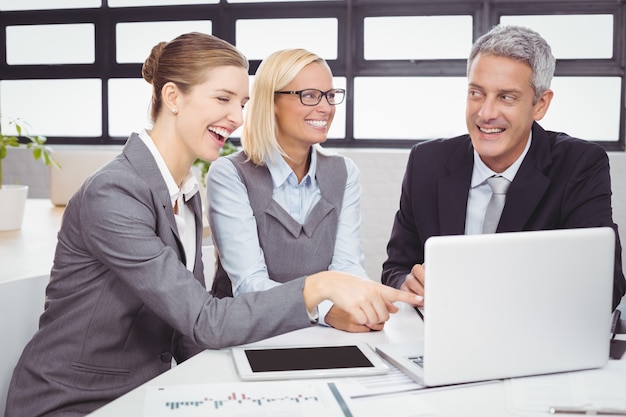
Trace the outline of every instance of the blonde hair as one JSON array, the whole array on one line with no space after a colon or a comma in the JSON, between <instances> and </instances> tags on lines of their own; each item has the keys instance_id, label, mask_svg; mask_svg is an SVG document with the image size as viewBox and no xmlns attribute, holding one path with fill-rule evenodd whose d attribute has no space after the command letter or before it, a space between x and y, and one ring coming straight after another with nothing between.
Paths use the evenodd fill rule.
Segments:
<instances>
[{"instance_id":1,"label":"blonde hair","mask_svg":"<svg viewBox=\"0 0 626 417\"><path fill-rule=\"evenodd\" d=\"M175 83L180 90L186 94L196 85L203 83L206 79L208 70L224 66L231 66L240 67L248 70L249 65L245 56L231 44L217 37L202 33L192 32L181 35L169 42L161 42L153 47L150 55L145 61L142 68L142 75L145 80L153 85L150 115L153 123L156 119L162 106L161 93L163 86L169 82Z\"/></svg>"},{"instance_id":2,"label":"blonde hair","mask_svg":"<svg viewBox=\"0 0 626 417\"><path fill-rule=\"evenodd\" d=\"M315 62L327 65L325 60L317 55L304 49L285 49L273 53L261 63L256 73L253 87L244 122L241 140L242 146L251 161L256 165L263 165L266 159L272 157L273 151L277 151L283 156L287 156L283 149L279 145L277 137L277 126L274 106L275 92L282 89L293 80L304 67Z\"/></svg>"}]
</instances>

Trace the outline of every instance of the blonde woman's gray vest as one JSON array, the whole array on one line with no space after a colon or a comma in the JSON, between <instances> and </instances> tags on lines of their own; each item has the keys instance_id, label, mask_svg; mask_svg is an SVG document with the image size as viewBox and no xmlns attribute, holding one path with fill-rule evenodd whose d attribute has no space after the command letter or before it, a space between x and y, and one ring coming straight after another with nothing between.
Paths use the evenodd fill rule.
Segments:
<instances>
[{"instance_id":1,"label":"blonde woman's gray vest","mask_svg":"<svg viewBox=\"0 0 626 417\"><path fill-rule=\"evenodd\" d=\"M321 197L309 214L304 224L298 222L272 198L273 186L271 175L266 165L257 166L247 159L247 155L241 151L228 157L236 168L247 190L252 210L256 221L258 238L265 257L265 261L270 279L282 283L300 277L327 270L332 260L340 215L347 178L347 172L344 157L317 153L317 166L315 175L321 192ZM216 274L211 291L213 295L220 298L232 295L232 284L218 257Z\"/></svg>"}]
</instances>

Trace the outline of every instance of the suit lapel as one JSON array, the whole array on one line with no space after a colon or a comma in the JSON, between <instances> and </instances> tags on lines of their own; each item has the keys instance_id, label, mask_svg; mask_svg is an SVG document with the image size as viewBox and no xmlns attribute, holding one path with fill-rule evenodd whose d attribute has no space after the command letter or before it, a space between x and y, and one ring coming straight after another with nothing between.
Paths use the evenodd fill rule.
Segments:
<instances>
[{"instance_id":1,"label":"suit lapel","mask_svg":"<svg viewBox=\"0 0 626 417\"><path fill-rule=\"evenodd\" d=\"M532 131L532 144L513 181L508 191L498 230L500 232L524 230L526 224L545 194L552 181L544 174L545 169L552 163L548 134L535 122Z\"/></svg>"},{"instance_id":2,"label":"suit lapel","mask_svg":"<svg viewBox=\"0 0 626 417\"><path fill-rule=\"evenodd\" d=\"M468 145L460 148L455 151L448 160L447 167L449 174L448 176L440 178L438 182L438 200L440 217L439 222L442 235L451 235L464 234L467 203L471 181L473 165L473 149L468 138Z\"/></svg>"},{"instance_id":3,"label":"suit lapel","mask_svg":"<svg viewBox=\"0 0 626 417\"><path fill-rule=\"evenodd\" d=\"M201 197L199 190L191 199L188 204L189 204L194 215L196 227L196 248L199 249L202 247L202 232L203 228L202 207ZM196 279L202 283L204 279L204 269L202 259L202 250L196 250L194 268L194 275Z\"/></svg>"},{"instance_id":4,"label":"suit lapel","mask_svg":"<svg viewBox=\"0 0 626 417\"><path fill-rule=\"evenodd\" d=\"M134 132L129 138L123 150L123 153L129 162L149 187L159 203L168 221L170 228L175 239L179 258L186 265L186 260L182 242L179 236L174 215L173 209L167 187L160 171L152 155L139 136Z\"/></svg>"}]
</instances>

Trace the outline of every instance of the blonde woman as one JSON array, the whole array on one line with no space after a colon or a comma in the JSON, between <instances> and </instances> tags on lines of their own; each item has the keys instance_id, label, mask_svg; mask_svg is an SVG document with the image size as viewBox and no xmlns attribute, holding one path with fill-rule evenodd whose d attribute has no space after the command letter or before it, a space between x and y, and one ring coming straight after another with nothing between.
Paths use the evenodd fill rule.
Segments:
<instances>
[{"instance_id":1,"label":"blonde woman","mask_svg":"<svg viewBox=\"0 0 626 417\"><path fill-rule=\"evenodd\" d=\"M334 86L331 70L322 58L302 48L277 51L262 62L257 72L242 134L243 152L213 162L208 175L209 218L219 261L212 291L216 297L235 296L276 287L298 278L317 273L328 274L332 271L340 271L367 279L363 264L363 253L360 240L360 193L359 172L352 160L336 155L331 155L319 146L325 142L338 105L344 101L345 91ZM383 323L359 323L347 312L327 302L319 308L319 321L343 330L357 332L383 329Z\"/></svg>"}]
</instances>

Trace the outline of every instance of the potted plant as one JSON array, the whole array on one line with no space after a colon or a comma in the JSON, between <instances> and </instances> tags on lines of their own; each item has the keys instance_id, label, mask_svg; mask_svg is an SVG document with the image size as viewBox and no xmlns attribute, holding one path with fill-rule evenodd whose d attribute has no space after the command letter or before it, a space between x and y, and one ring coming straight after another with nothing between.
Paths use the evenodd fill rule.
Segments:
<instances>
[{"instance_id":1,"label":"potted plant","mask_svg":"<svg viewBox=\"0 0 626 417\"><path fill-rule=\"evenodd\" d=\"M30 135L27 129L27 125L23 120L4 117L0 116L0 231L21 229L24 209L28 191L28 185L12 184L3 184L3 177L2 162L8 155L8 148L12 147L16 148L23 147L31 150L34 158L40 160L47 165L59 166L52 156L50 150L45 146L46 138L38 135ZM5 134L2 130L4 126L17 133L15 134Z\"/></svg>"},{"instance_id":2,"label":"potted plant","mask_svg":"<svg viewBox=\"0 0 626 417\"><path fill-rule=\"evenodd\" d=\"M211 163L207 161L200 159L196 159L193 165L199 169L199 175L203 186L206 187L206 176L208 172ZM224 145L220 151L220 156L225 156L236 152L240 149L231 143L232 142L227 141Z\"/></svg>"}]
</instances>

